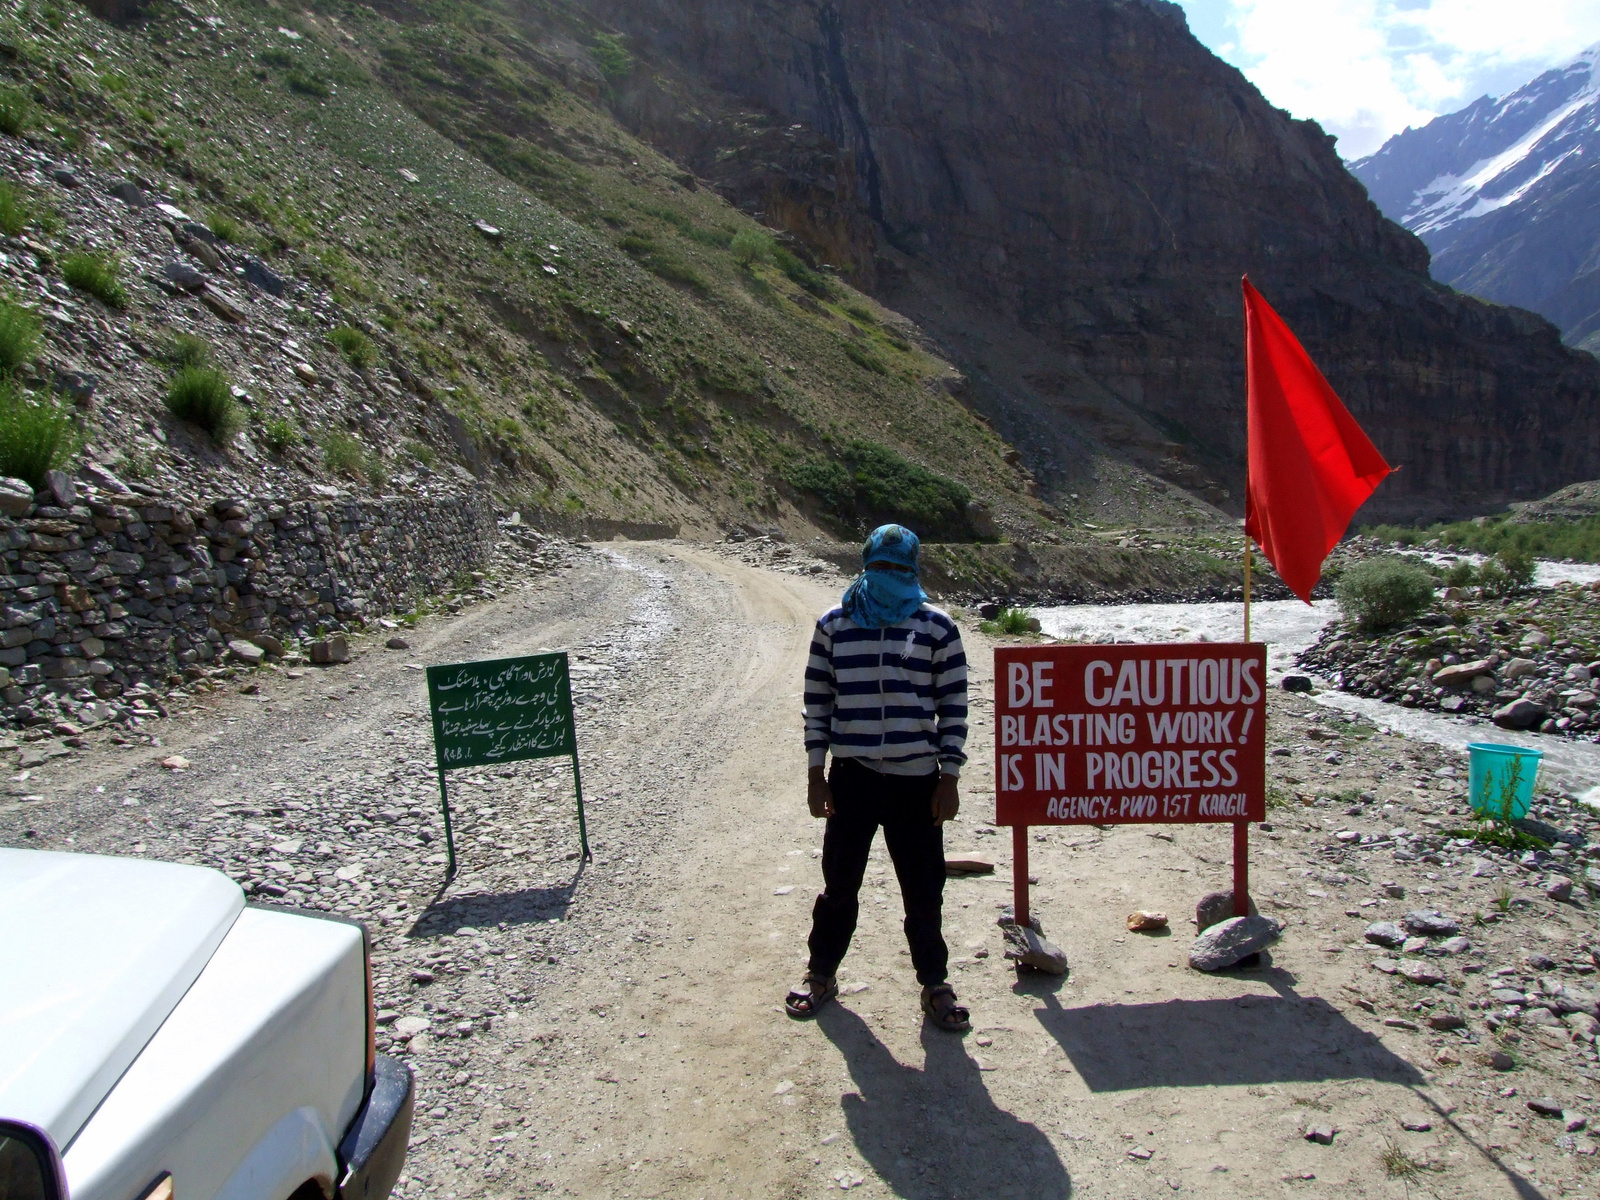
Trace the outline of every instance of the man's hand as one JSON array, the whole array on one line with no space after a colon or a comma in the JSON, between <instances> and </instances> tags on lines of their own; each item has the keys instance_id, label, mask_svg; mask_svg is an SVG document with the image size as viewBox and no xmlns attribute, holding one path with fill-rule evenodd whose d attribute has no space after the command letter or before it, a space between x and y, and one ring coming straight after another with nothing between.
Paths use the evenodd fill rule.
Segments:
<instances>
[{"instance_id":1,"label":"man's hand","mask_svg":"<svg viewBox=\"0 0 1600 1200\"><path fill-rule=\"evenodd\" d=\"M941 774L932 796L932 816L936 824L942 825L945 821L954 819L959 811L958 777L947 774Z\"/></svg>"},{"instance_id":2,"label":"man's hand","mask_svg":"<svg viewBox=\"0 0 1600 1200\"><path fill-rule=\"evenodd\" d=\"M813 767L809 769L807 798L810 811L813 818L822 819L831 818L835 812L831 788L826 778L825 771L823 767Z\"/></svg>"}]
</instances>

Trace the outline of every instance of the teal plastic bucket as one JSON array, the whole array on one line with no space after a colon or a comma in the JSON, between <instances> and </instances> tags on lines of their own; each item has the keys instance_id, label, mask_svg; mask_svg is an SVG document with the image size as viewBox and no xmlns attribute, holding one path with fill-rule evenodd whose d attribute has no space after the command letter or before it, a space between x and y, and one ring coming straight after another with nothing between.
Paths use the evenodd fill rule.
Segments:
<instances>
[{"instance_id":1,"label":"teal plastic bucket","mask_svg":"<svg viewBox=\"0 0 1600 1200\"><path fill-rule=\"evenodd\" d=\"M1531 807L1534 785L1544 751L1499 744L1469 743L1469 800L1474 811L1482 816L1499 820L1518 820L1526 817Z\"/></svg>"}]
</instances>

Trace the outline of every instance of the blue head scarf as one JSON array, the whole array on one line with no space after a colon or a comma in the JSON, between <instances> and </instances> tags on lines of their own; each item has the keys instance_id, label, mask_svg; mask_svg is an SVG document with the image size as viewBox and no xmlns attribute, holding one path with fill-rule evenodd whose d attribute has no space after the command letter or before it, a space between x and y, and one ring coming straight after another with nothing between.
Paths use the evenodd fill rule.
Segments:
<instances>
[{"instance_id":1,"label":"blue head scarf","mask_svg":"<svg viewBox=\"0 0 1600 1200\"><path fill-rule=\"evenodd\" d=\"M906 621L928 598L918 583L917 574L920 542L916 535L900 525L890 524L879 527L868 538L862 553L864 572L844 593L842 604L845 614L862 628L882 628ZM907 570L901 571L871 567L875 563L890 563Z\"/></svg>"}]
</instances>

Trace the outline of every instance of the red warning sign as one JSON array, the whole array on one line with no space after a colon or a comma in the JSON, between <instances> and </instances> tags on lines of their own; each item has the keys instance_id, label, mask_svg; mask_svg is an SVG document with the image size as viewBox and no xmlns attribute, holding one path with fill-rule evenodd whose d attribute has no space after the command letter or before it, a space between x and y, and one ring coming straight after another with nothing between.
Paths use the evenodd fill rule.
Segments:
<instances>
[{"instance_id":1,"label":"red warning sign","mask_svg":"<svg viewBox=\"0 0 1600 1200\"><path fill-rule=\"evenodd\" d=\"M1204 643L1130 646L1043 646L995 650L997 825L1238 822L1265 820L1266 651L1263 644Z\"/></svg>"}]
</instances>

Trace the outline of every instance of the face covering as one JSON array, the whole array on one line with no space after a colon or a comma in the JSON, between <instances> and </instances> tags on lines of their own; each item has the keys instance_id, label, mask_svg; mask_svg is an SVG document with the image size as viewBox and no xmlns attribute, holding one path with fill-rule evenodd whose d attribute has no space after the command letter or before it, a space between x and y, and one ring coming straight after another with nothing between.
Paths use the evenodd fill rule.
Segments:
<instances>
[{"instance_id":1,"label":"face covering","mask_svg":"<svg viewBox=\"0 0 1600 1200\"><path fill-rule=\"evenodd\" d=\"M842 603L845 614L862 628L883 628L901 623L911 616L928 598L917 580L919 541L914 533L898 525L886 525L873 532L863 549L864 572L845 592ZM907 568L903 571L890 570L871 564L890 563Z\"/></svg>"}]
</instances>

